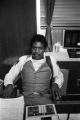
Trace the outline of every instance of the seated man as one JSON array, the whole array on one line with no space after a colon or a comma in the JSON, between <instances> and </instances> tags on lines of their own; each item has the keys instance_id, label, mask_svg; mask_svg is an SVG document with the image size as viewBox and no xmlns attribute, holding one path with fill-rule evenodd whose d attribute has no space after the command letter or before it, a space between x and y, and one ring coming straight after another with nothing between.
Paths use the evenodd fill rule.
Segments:
<instances>
[{"instance_id":1,"label":"seated man","mask_svg":"<svg viewBox=\"0 0 80 120\"><path fill-rule=\"evenodd\" d=\"M47 45L46 38L42 35L36 34L38 35L34 35L31 41L30 48L31 46L31 53L33 53L29 56L26 55L19 58L19 61L15 64L13 65L9 72L5 75L4 82L5 89L4 92L4 96L8 96L10 95L12 91L14 86L14 82L18 75L21 74L22 80L22 93L24 96L24 98L26 105L48 104L52 104L54 101L55 100L51 98L53 97L54 98L55 91L58 96L60 95L59 87L60 89L62 85L64 80L62 72L61 72L59 67L56 63L55 59L51 56L50 57L53 70L53 73L52 73L50 68L46 61L46 55L45 51L47 47ZM51 79L52 74L53 74L53 78L55 79ZM51 82L51 86L50 84Z\"/></svg>"}]
</instances>

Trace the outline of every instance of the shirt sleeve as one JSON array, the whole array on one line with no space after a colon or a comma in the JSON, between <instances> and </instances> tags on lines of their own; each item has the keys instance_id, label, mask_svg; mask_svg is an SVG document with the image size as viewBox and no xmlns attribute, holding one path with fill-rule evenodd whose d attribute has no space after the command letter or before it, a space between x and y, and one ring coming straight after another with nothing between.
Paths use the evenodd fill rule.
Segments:
<instances>
[{"instance_id":1,"label":"shirt sleeve","mask_svg":"<svg viewBox=\"0 0 80 120\"><path fill-rule=\"evenodd\" d=\"M54 83L57 83L60 89L62 87L64 80L63 74L60 69L56 61L53 57L54 56L50 56L53 68L53 71Z\"/></svg>"},{"instance_id":2,"label":"shirt sleeve","mask_svg":"<svg viewBox=\"0 0 80 120\"><path fill-rule=\"evenodd\" d=\"M19 74L21 71L25 62L26 58L26 56L20 58L18 63L14 64L6 75L5 74L4 81L4 86L7 86L9 84L13 84L13 82Z\"/></svg>"}]
</instances>

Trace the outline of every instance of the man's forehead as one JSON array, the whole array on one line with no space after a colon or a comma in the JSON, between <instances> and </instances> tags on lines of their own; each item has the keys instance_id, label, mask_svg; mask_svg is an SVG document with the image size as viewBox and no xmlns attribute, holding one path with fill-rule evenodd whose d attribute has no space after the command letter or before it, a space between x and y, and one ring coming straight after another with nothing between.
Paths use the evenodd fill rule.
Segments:
<instances>
[{"instance_id":1,"label":"man's forehead","mask_svg":"<svg viewBox=\"0 0 80 120\"><path fill-rule=\"evenodd\" d=\"M34 41L33 46L42 46L43 47L44 46L42 42L35 42Z\"/></svg>"}]
</instances>

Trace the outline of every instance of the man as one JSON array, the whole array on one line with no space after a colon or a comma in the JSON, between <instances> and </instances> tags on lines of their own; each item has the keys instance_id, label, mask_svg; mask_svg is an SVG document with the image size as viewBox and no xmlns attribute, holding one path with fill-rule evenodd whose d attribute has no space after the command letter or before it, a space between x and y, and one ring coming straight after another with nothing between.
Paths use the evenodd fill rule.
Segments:
<instances>
[{"instance_id":1,"label":"man","mask_svg":"<svg viewBox=\"0 0 80 120\"><path fill-rule=\"evenodd\" d=\"M53 77L52 82L51 80L52 72L49 66L46 61L46 55L45 51L47 47L47 44L46 39L43 35L37 34L38 35L34 35L31 41L30 47L31 45L31 51L32 55L28 56L27 55L20 57L19 61L15 64L13 65L11 69L6 75L4 79L4 83L5 87L6 87L4 91L4 95L7 96L9 94L11 94L11 92L14 86L14 82L18 75L21 74L22 80L22 87L24 98L26 105L30 105L45 104L49 104L54 102L52 98L52 94L54 98L55 91L57 96L61 95L59 93L59 87L60 89L64 81L62 72L61 72L59 67L56 63L56 62L52 56L50 56L51 61L53 68ZM51 83L51 86L50 84Z\"/></svg>"}]
</instances>

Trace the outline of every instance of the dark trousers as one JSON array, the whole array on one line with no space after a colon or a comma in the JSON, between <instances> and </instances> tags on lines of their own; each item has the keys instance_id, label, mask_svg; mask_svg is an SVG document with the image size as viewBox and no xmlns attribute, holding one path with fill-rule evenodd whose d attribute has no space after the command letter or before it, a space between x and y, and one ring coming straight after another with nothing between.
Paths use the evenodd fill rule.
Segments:
<instances>
[{"instance_id":1,"label":"dark trousers","mask_svg":"<svg viewBox=\"0 0 80 120\"><path fill-rule=\"evenodd\" d=\"M33 95L29 97L25 96L24 97L25 104L28 106L39 105L49 104L53 104L54 102L51 97L52 96L46 95L42 96L38 95Z\"/></svg>"}]
</instances>

